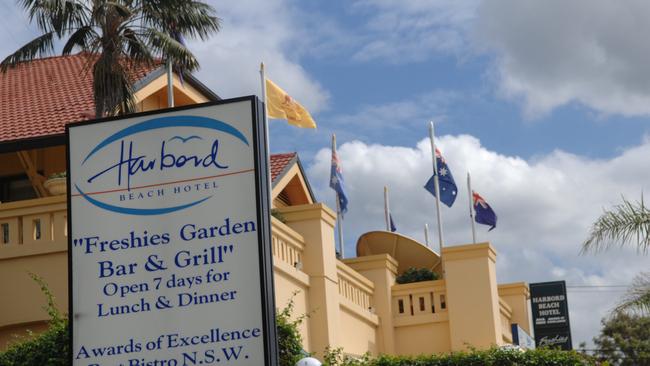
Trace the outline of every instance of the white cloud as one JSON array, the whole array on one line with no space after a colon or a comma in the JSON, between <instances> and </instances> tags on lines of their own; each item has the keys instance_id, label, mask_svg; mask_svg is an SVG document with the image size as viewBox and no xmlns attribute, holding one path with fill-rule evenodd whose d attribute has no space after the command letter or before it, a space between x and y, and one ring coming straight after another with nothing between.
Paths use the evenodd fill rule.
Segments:
<instances>
[{"instance_id":1,"label":"white cloud","mask_svg":"<svg viewBox=\"0 0 650 366\"><path fill-rule=\"evenodd\" d=\"M472 19L479 1L413 0L402 1L380 0L361 0L354 3L353 8L357 13L369 17L362 30L366 37L365 44L360 47L353 56L355 60L366 61L378 59L396 63L424 61L433 57L437 53L457 55L465 52L466 45L465 34L465 28Z\"/></svg>"},{"instance_id":2,"label":"white cloud","mask_svg":"<svg viewBox=\"0 0 650 366\"><path fill-rule=\"evenodd\" d=\"M443 208L445 239L450 245L471 242L471 234L466 193L466 170L472 171L473 186L493 207L499 218L497 229L488 233L486 226L478 225L478 240L490 240L498 252L498 276L500 282L523 281L533 282L562 279L573 285L629 284L636 273L647 267L647 258L639 257L634 250L618 250L598 255L579 256L579 250L591 224L604 208L619 202L621 194L633 199L650 187L650 172L645 168L650 149L650 142L633 148L610 160L591 160L560 151L528 161L515 156L505 156L484 148L476 138L468 135L440 137L439 145L449 164L459 188L459 197L452 208ZM356 238L366 231L383 229L383 185L389 186L392 215L400 232L423 241L423 226L426 221L433 230L435 223L434 199L422 187L431 174L430 145L426 138L413 147L386 146L352 141L339 147L347 192L350 199L349 211L345 218L346 254L353 257ZM610 291L582 293L574 288L569 296L575 343L591 340L600 327L599 321L614 304L618 293ZM317 197L329 205L333 205L333 191L327 187L331 153L325 149L318 152L308 170Z\"/></svg>"},{"instance_id":3,"label":"white cloud","mask_svg":"<svg viewBox=\"0 0 650 366\"><path fill-rule=\"evenodd\" d=\"M475 26L475 39L479 47L496 53L495 76L503 93L510 97L523 99L528 116L535 116L571 102L581 103L605 114L620 114L629 116L650 114L650 75L647 71L647 66L650 62L650 49L644 35L650 31L646 16L650 10L650 3L642 0L615 2L605 0L543 1L494 0L481 2Z\"/></svg>"},{"instance_id":4,"label":"white cloud","mask_svg":"<svg viewBox=\"0 0 650 366\"><path fill-rule=\"evenodd\" d=\"M265 62L267 75L314 113L327 108L329 93L300 66L300 58L303 49L307 47L305 38L300 36L309 32L295 19L300 19L298 12L287 0L246 0L224 3L211 0L212 5L217 9L219 17L223 19L221 32L207 41L190 42L189 47L199 58L202 68L196 75L223 98L251 94L261 95L261 86L259 70L260 62Z\"/></svg>"},{"instance_id":5,"label":"white cloud","mask_svg":"<svg viewBox=\"0 0 650 366\"><path fill-rule=\"evenodd\" d=\"M219 95L225 98L253 94L261 95L261 84L259 70L260 62L265 62L268 76L314 113L328 108L329 93L300 65L301 57L314 40L301 35L310 34L305 24L295 20L300 19L299 10L292 6L290 0L246 0L224 3L213 0L206 1L213 5L222 21L222 30L207 41L195 40L188 40L188 46L198 56L202 68L197 73L198 78ZM16 5L0 0L0 13L2 17L0 24L0 54L3 58L41 33L36 28L28 23L28 16ZM61 50L57 42L57 54Z\"/></svg>"}]
</instances>

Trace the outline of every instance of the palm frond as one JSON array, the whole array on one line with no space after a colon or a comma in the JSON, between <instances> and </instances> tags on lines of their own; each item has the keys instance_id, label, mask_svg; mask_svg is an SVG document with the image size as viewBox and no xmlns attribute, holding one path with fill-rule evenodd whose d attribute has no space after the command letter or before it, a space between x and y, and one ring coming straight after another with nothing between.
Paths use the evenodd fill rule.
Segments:
<instances>
[{"instance_id":1,"label":"palm frond","mask_svg":"<svg viewBox=\"0 0 650 366\"><path fill-rule=\"evenodd\" d=\"M615 311L620 312L626 312L630 311L639 312L647 314L650 314L650 272L646 272L638 275L635 279L620 303L616 307Z\"/></svg>"},{"instance_id":2,"label":"palm frond","mask_svg":"<svg viewBox=\"0 0 650 366\"><path fill-rule=\"evenodd\" d=\"M125 27L122 33L123 40L125 44L125 53L128 58L134 61L149 64L154 61L154 57L150 49L147 45L141 38L138 33L129 27Z\"/></svg>"},{"instance_id":3,"label":"palm frond","mask_svg":"<svg viewBox=\"0 0 650 366\"><path fill-rule=\"evenodd\" d=\"M30 21L36 21L37 26L44 32L55 32L59 38L69 29L75 29L88 23L88 9L81 1L73 0L20 0L20 4L27 10Z\"/></svg>"},{"instance_id":4,"label":"palm frond","mask_svg":"<svg viewBox=\"0 0 650 366\"><path fill-rule=\"evenodd\" d=\"M221 19L217 17L214 8L210 5L202 1L194 0L141 0L142 14L142 18L145 23L155 28L169 33L176 32L192 38L200 38L204 40L213 34L218 32L221 27Z\"/></svg>"},{"instance_id":5,"label":"palm frond","mask_svg":"<svg viewBox=\"0 0 650 366\"><path fill-rule=\"evenodd\" d=\"M67 55L71 53L75 47L77 47L84 51L89 51L91 48L91 43L94 38L99 38L92 26L83 26L72 33L66 42L62 50L62 55Z\"/></svg>"},{"instance_id":6,"label":"palm frond","mask_svg":"<svg viewBox=\"0 0 650 366\"><path fill-rule=\"evenodd\" d=\"M634 244L640 252L646 253L650 247L650 210L644 205L643 196L639 202L630 202L623 197L623 203L615 206L611 210L606 210L596 221L592 226L588 237L582 245L582 254L591 251L598 252L617 245L622 246Z\"/></svg>"},{"instance_id":7,"label":"palm frond","mask_svg":"<svg viewBox=\"0 0 650 366\"><path fill-rule=\"evenodd\" d=\"M162 54L164 59L170 57L174 60L174 64L190 72L196 70L199 65L195 56L183 45L168 34L155 29L148 29L146 32L146 36L152 49Z\"/></svg>"},{"instance_id":8,"label":"palm frond","mask_svg":"<svg viewBox=\"0 0 650 366\"><path fill-rule=\"evenodd\" d=\"M181 8L171 14L172 18L171 20L175 30L180 33L193 38L198 38L205 40L211 35L218 32L221 27L221 19L215 16L214 10L211 6L200 1L187 0L181 2Z\"/></svg>"},{"instance_id":9,"label":"palm frond","mask_svg":"<svg viewBox=\"0 0 650 366\"><path fill-rule=\"evenodd\" d=\"M198 69L198 61L192 53L172 35L206 38L220 29L220 23L213 8L202 0L17 0L27 12L31 21L37 24L44 34L24 46L4 60L0 65L2 71L22 61L27 61L54 51L53 46L54 38L66 39L62 52L65 56L77 49L89 52L84 71L92 71L94 96L97 117L109 113L128 113L135 109L132 80L133 66L150 65L156 57L173 60L174 66L181 72Z\"/></svg>"},{"instance_id":10,"label":"palm frond","mask_svg":"<svg viewBox=\"0 0 650 366\"><path fill-rule=\"evenodd\" d=\"M0 62L0 72L5 72L10 68L15 66L20 62L33 60L34 58L43 56L54 52L53 42L54 32L48 32L34 39L23 46Z\"/></svg>"}]
</instances>

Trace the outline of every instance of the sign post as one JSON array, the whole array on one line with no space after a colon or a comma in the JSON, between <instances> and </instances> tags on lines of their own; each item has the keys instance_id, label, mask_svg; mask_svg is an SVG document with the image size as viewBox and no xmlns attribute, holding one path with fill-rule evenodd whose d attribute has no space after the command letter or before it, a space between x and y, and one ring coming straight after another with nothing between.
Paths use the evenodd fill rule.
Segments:
<instances>
[{"instance_id":1,"label":"sign post","mask_svg":"<svg viewBox=\"0 0 650 366\"><path fill-rule=\"evenodd\" d=\"M560 348L564 350L572 350L572 343L568 307L566 292L566 285L564 281L555 281L557 282L530 283L531 305L535 342L537 347L545 347Z\"/></svg>"},{"instance_id":2,"label":"sign post","mask_svg":"<svg viewBox=\"0 0 650 366\"><path fill-rule=\"evenodd\" d=\"M67 126L68 150L68 217L70 298L71 364L89 366L277 365L277 359L270 235L268 173L262 105L254 96L74 124Z\"/></svg>"}]
</instances>

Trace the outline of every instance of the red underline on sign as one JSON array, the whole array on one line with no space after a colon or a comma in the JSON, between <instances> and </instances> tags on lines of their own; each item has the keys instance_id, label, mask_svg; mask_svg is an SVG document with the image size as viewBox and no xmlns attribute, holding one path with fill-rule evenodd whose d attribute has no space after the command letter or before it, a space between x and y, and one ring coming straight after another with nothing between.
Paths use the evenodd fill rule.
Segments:
<instances>
[{"instance_id":1,"label":"red underline on sign","mask_svg":"<svg viewBox=\"0 0 650 366\"><path fill-rule=\"evenodd\" d=\"M94 192L85 193L85 195L93 195L125 191L142 189L154 187L163 186L181 183L203 180L207 179L218 178L233 175L241 174L255 171L252 168L244 170L233 172L210 176L195 178L180 180L169 182L153 184L133 187L129 188L125 188ZM81 194L72 194L71 197L81 196Z\"/></svg>"}]
</instances>

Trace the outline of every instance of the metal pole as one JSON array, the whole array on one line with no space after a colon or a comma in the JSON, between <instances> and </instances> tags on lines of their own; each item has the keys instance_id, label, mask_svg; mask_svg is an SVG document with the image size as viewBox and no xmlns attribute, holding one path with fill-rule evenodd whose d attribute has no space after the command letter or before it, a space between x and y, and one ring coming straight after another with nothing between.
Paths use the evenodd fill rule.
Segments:
<instances>
[{"instance_id":1,"label":"metal pole","mask_svg":"<svg viewBox=\"0 0 650 366\"><path fill-rule=\"evenodd\" d=\"M443 241L443 237L442 222L440 206L440 193L438 176L436 156L435 150L436 150L434 139L434 124L432 120L429 127L430 139L432 153L434 181L434 187L436 195L436 207L437 219L438 233L440 253L442 256Z\"/></svg>"},{"instance_id":2,"label":"metal pole","mask_svg":"<svg viewBox=\"0 0 650 366\"><path fill-rule=\"evenodd\" d=\"M173 80L172 60L171 57L168 57L167 64L167 75L168 87L167 85L168 107L173 108L174 106L173 82Z\"/></svg>"},{"instance_id":3,"label":"metal pole","mask_svg":"<svg viewBox=\"0 0 650 366\"><path fill-rule=\"evenodd\" d=\"M433 121L430 121L429 131L430 135L430 140L432 152L434 180L434 187L436 194L436 201L437 223L438 228L439 248L439 262L441 265L441 276L444 280L445 276L444 263L442 258L443 252L443 237L442 222L440 206L440 193L437 166L436 150L434 138L435 135L434 130L434 125Z\"/></svg>"},{"instance_id":4,"label":"metal pole","mask_svg":"<svg viewBox=\"0 0 650 366\"><path fill-rule=\"evenodd\" d=\"M468 194L469 200L469 209L470 217L472 232L472 239L474 244L476 244L476 239L475 222L473 208L473 192L471 186L471 180L469 171L468 170L467 177Z\"/></svg>"},{"instance_id":5,"label":"metal pole","mask_svg":"<svg viewBox=\"0 0 650 366\"><path fill-rule=\"evenodd\" d=\"M341 211L340 207L339 196L337 192L336 194L337 222L337 230L338 234L339 248L341 259L345 258L344 257L344 246L342 230L342 226Z\"/></svg>"},{"instance_id":6,"label":"metal pole","mask_svg":"<svg viewBox=\"0 0 650 366\"><path fill-rule=\"evenodd\" d=\"M388 193L388 189L385 185L384 188L384 205L385 217L386 231L391 231L390 222L390 217Z\"/></svg>"},{"instance_id":7,"label":"metal pole","mask_svg":"<svg viewBox=\"0 0 650 366\"><path fill-rule=\"evenodd\" d=\"M429 241L429 230L427 222L426 224L425 222L424 229L425 243L428 248L430 246Z\"/></svg>"},{"instance_id":8,"label":"metal pole","mask_svg":"<svg viewBox=\"0 0 650 366\"><path fill-rule=\"evenodd\" d=\"M272 193L271 169L270 158L270 137L269 132L268 117L266 92L266 84L265 69L263 61L260 65L261 86L262 94L262 99L264 107L264 127L266 143L266 162L268 169L269 176L268 177L269 203L269 209L271 209L273 200Z\"/></svg>"},{"instance_id":9,"label":"metal pole","mask_svg":"<svg viewBox=\"0 0 650 366\"><path fill-rule=\"evenodd\" d=\"M344 245L342 229L342 222L339 195L337 191L336 196L337 222L337 227L339 246L339 251L342 260L344 257ZM336 138L335 134L332 134L332 154L334 155L336 152Z\"/></svg>"}]
</instances>

